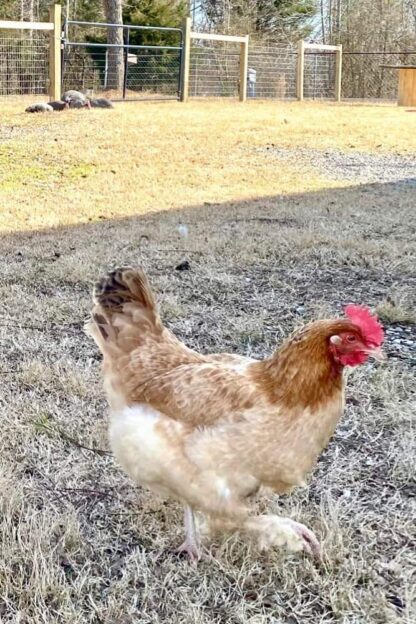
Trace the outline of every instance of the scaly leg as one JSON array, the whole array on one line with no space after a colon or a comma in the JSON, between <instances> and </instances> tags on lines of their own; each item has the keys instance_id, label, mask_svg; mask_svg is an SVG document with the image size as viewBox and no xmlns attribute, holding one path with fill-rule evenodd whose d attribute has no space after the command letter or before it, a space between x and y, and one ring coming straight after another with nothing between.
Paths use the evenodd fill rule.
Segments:
<instances>
[{"instance_id":1,"label":"scaly leg","mask_svg":"<svg viewBox=\"0 0 416 624\"><path fill-rule=\"evenodd\" d=\"M199 541L195 524L195 519L193 509L189 505L185 505L184 510L185 541L181 545L176 551L178 554L185 553L192 561L197 562L201 557L199 549Z\"/></svg>"}]
</instances>

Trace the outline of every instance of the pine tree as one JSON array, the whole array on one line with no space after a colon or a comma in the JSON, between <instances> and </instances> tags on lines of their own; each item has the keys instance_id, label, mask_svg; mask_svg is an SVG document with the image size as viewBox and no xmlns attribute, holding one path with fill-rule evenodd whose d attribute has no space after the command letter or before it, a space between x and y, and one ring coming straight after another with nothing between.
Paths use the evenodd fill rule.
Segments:
<instances>
[{"instance_id":1,"label":"pine tree","mask_svg":"<svg viewBox=\"0 0 416 624\"><path fill-rule=\"evenodd\" d=\"M179 27L187 13L187 3L183 0L130 0L125 7L123 13L125 23L144 26ZM178 37L173 34L161 31L134 31L130 33L130 42L140 45L174 45L178 43Z\"/></svg>"}]
</instances>

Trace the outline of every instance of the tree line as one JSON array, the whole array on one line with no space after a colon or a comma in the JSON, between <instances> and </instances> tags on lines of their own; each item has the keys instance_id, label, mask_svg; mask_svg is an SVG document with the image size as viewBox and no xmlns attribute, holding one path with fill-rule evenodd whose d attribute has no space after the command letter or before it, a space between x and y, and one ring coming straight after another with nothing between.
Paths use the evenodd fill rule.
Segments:
<instances>
[{"instance_id":1,"label":"tree line","mask_svg":"<svg viewBox=\"0 0 416 624\"><path fill-rule=\"evenodd\" d=\"M400 52L416 50L416 0L57 0L62 6L64 18L75 20L149 26L179 26L187 15L192 16L194 30L207 31L229 34L249 34L252 41L284 42L293 43L302 38L311 41L329 44L342 44L345 52ZM1 0L0 19L7 19L31 21L47 19L51 0ZM82 28L82 40L120 45L124 43L123 28ZM121 47L108 47L109 88L120 89L123 79L123 51ZM129 44L152 45L175 45L174 35L160 31L131 31Z\"/></svg>"},{"instance_id":2,"label":"tree line","mask_svg":"<svg viewBox=\"0 0 416 624\"><path fill-rule=\"evenodd\" d=\"M295 41L301 38L308 38L314 41L333 44L342 43L347 51L375 51L416 49L416 0L57 0L62 5L64 17L85 21L102 21L140 25L179 26L187 14L192 16L195 28L231 34L250 34L253 38L275 41ZM0 18L31 21L46 19L51 0L1 0ZM118 43L120 35L116 30L108 30L109 43ZM155 43L159 35L149 33L147 38L154 38L148 43Z\"/></svg>"}]
</instances>

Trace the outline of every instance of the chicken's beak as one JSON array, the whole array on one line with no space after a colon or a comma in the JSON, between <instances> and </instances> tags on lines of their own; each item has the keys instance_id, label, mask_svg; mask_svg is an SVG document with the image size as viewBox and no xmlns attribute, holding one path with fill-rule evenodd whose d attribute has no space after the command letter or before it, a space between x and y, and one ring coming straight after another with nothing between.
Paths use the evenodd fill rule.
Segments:
<instances>
[{"instance_id":1,"label":"chicken's beak","mask_svg":"<svg viewBox=\"0 0 416 624\"><path fill-rule=\"evenodd\" d=\"M366 350L366 354L367 353L369 357L371 357L377 361L382 362L386 361L388 359L387 358L381 347L374 347Z\"/></svg>"}]
</instances>

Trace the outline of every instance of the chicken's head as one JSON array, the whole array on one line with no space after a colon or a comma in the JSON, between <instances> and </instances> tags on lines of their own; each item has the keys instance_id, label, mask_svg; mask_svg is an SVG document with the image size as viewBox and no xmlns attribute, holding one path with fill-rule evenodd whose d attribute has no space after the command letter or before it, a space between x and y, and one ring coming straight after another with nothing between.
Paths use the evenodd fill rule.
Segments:
<instances>
[{"instance_id":1,"label":"chicken's head","mask_svg":"<svg viewBox=\"0 0 416 624\"><path fill-rule=\"evenodd\" d=\"M381 349L384 337L384 331L376 315L372 315L369 309L365 307L354 305L350 305L345 308L346 315L351 323L350 327L331 336L329 340L331 353L336 361L343 365L354 366L364 363L370 356L379 361L386 359Z\"/></svg>"}]
</instances>

